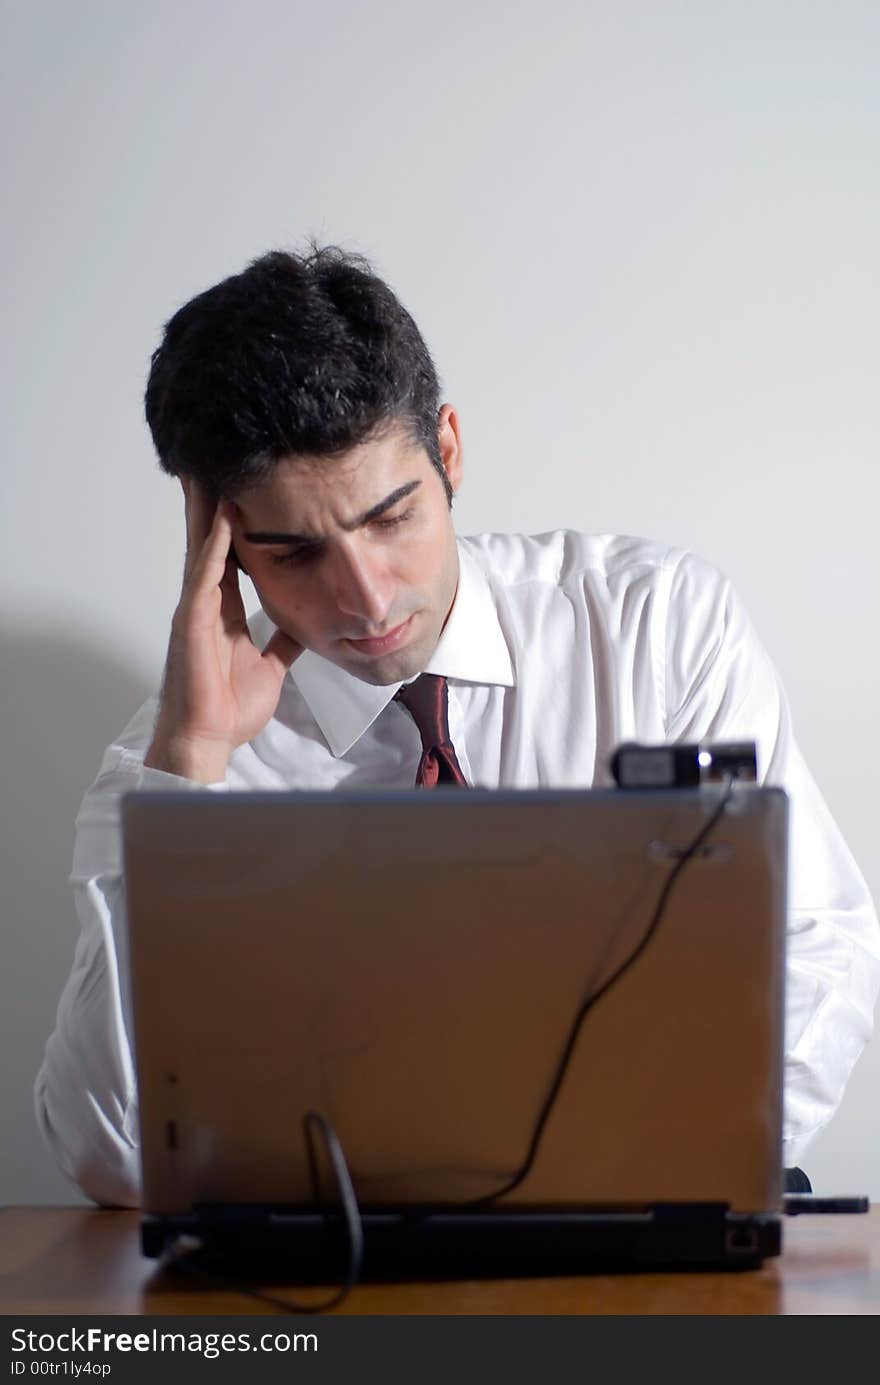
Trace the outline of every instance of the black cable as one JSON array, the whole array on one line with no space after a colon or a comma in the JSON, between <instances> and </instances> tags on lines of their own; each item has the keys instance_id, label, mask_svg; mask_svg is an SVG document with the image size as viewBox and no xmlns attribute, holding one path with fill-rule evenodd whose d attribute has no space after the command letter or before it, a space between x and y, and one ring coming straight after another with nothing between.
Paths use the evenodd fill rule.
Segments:
<instances>
[{"instance_id":1,"label":"black cable","mask_svg":"<svg viewBox=\"0 0 880 1385\"><path fill-rule=\"evenodd\" d=\"M544 1131L560 1090L586 1015L634 963L642 953L656 931L662 917L672 888L685 865L698 851L725 810L732 794L737 773L725 775L726 791L718 806L692 842L681 855L666 879L649 926L637 946L603 984L583 1001L575 1017L549 1089L534 1127L526 1157L517 1171L506 1184L494 1192L467 1201L464 1206L485 1206L508 1194L521 1184L532 1169Z\"/></svg>"},{"instance_id":2,"label":"black cable","mask_svg":"<svg viewBox=\"0 0 880 1385\"><path fill-rule=\"evenodd\" d=\"M318 1112L308 1111L303 1121L315 1199L319 1198L318 1176L311 1131L312 1124L319 1128L332 1166L346 1224L349 1248L347 1269L343 1283L331 1296L315 1304L308 1304L282 1298L254 1288L251 1282L221 1271L210 1270L190 1261L189 1257L204 1246L204 1239L185 1235L179 1237L160 1259L162 1268L173 1268L236 1290L255 1300L290 1313L322 1313L340 1305L360 1278L364 1247L363 1228L354 1188L342 1148L333 1128Z\"/></svg>"}]
</instances>

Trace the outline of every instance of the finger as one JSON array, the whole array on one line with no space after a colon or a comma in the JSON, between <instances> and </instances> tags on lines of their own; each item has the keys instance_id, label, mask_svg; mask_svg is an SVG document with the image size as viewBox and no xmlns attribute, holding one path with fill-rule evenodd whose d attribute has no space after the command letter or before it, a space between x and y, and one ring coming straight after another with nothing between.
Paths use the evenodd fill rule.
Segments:
<instances>
[{"instance_id":1,"label":"finger","mask_svg":"<svg viewBox=\"0 0 880 1385\"><path fill-rule=\"evenodd\" d=\"M227 630L241 630L247 628L247 615L240 588L238 570L231 547L226 559L224 574L221 583L221 616Z\"/></svg>"},{"instance_id":2,"label":"finger","mask_svg":"<svg viewBox=\"0 0 880 1385\"><path fill-rule=\"evenodd\" d=\"M232 528L226 505L222 502L217 506L208 534L190 570L186 584L192 596L196 597L203 592L219 588L223 580L231 544Z\"/></svg>"},{"instance_id":3,"label":"finger","mask_svg":"<svg viewBox=\"0 0 880 1385\"><path fill-rule=\"evenodd\" d=\"M179 478L184 498L185 520L185 532L186 536L185 547L184 574L183 580L185 585L191 567L194 563L193 550L192 527L193 522L192 515L191 488L189 477L180 476Z\"/></svg>"},{"instance_id":4,"label":"finger","mask_svg":"<svg viewBox=\"0 0 880 1385\"><path fill-rule=\"evenodd\" d=\"M188 579L211 532L217 507L204 490L192 477L181 478L181 484L184 491L187 544L184 579Z\"/></svg>"},{"instance_id":5,"label":"finger","mask_svg":"<svg viewBox=\"0 0 880 1385\"><path fill-rule=\"evenodd\" d=\"M304 650L304 646L296 641L280 630L275 631L262 653L263 659L275 666L279 673L286 671Z\"/></svg>"}]
</instances>

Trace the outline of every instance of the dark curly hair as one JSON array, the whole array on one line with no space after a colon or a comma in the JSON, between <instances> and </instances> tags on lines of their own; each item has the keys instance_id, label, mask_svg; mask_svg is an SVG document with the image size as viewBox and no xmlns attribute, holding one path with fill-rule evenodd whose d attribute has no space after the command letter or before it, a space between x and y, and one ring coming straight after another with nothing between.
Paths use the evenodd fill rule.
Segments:
<instances>
[{"instance_id":1,"label":"dark curly hair","mask_svg":"<svg viewBox=\"0 0 880 1385\"><path fill-rule=\"evenodd\" d=\"M300 456L336 458L362 443L382 439L393 425L402 422L413 445L421 445L442 478L450 506L453 494L441 462L438 443L439 380L429 351L414 321L364 256L310 240L307 255L274 250L253 261L246 269L194 297L172 316L152 357L144 408L161 467L171 475L192 477L214 498L230 498L266 477L281 458Z\"/></svg>"}]
</instances>

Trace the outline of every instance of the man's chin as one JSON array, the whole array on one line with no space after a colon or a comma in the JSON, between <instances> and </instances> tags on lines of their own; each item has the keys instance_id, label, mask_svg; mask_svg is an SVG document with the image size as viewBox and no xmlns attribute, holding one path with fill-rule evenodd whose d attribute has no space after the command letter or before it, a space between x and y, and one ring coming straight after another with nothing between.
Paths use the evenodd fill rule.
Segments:
<instances>
[{"instance_id":1,"label":"man's chin","mask_svg":"<svg viewBox=\"0 0 880 1385\"><path fill-rule=\"evenodd\" d=\"M425 647L421 640L418 647L411 647L390 653L369 658L353 656L334 659L337 664L354 677L374 686L385 686L401 683L412 678L421 672L433 651Z\"/></svg>"},{"instance_id":2,"label":"man's chin","mask_svg":"<svg viewBox=\"0 0 880 1385\"><path fill-rule=\"evenodd\" d=\"M346 664L340 665L352 676L373 686L388 686L404 682L413 677L421 671L423 661L416 660L404 663L400 658L394 659L387 657L373 661L370 665L360 665L356 667Z\"/></svg>"}]
</instances>

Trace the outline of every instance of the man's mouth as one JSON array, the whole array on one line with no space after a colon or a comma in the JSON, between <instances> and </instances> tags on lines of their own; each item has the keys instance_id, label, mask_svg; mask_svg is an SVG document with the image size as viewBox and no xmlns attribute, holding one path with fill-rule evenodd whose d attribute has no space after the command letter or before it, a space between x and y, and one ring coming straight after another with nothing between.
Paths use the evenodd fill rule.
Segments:
<instances>
[{"instance_id":1,"label":"man's mouth","mask_svg":"<svg viewBox=\"0 0 880 1385\"><path fill-rule=\"evenodd\" d=\"M365 654L372 655L388 652L399 647L408 638L413 618L412 614L407 620L392 629L382 636L374 638L362 639L347 639L343 641L354 649Z\"/></svg>"}]
</instances>

